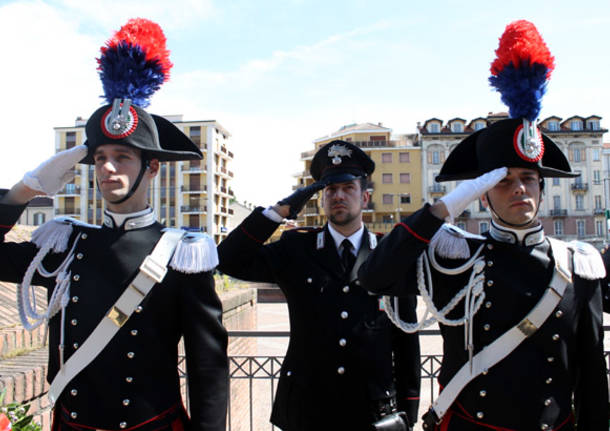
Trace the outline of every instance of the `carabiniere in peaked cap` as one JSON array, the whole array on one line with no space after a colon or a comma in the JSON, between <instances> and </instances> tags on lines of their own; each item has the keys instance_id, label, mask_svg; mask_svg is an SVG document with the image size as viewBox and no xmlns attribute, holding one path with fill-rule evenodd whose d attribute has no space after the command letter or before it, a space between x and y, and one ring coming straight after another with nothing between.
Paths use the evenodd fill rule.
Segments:
<instances>
[{"instance_id":1,"label":"carabiniere in peaked cap","mask_svg":"<svg viewBox=\"0 0 610 431\"><path fill-rule=\"evenodd\" d=\"M354 144L340 140L335 140L325 145L318 150L314 156L310 168L310 172L314 180L323 182L327 184L348 182L356 179L370 176L374 172L375 164L367 154Z\"/></svg>"},{"instance_id":2,"label":"carabiniere in peaked cap","mask_svg":"<svg viewBox=\"0 0 610 431\"><path fill-rule=\"evenodd\" d=\"M169 71L173 65L169 60L169 52L166 48L166 39L160 26L152 21L138 18L129 20L101 49L101 55L98 60L100 78L102 82L107 105L96 110L88 120L86 127L88 154L80 163L94 164L93 156L97 147L106 144L120 144L139 149L143 152L142 160L155 158L162 161L201 159L202 154L198 147L179 129L172 123L162 117L149 114L143 109L149 105L149 99L169 77Z\"/></svg>"},{"instance_id":3,"label":"carabiniere in peaked cap","mask_svg":"<svg viewBox=\"0 0 610 431\"><path fill-rule=\"evenodd\" d=\"M536 123L541 107L541 99L554 66L554 59L534 25L527 21L521 20L509 24L501 38L499 46L496 51L497 57L492 64L490 82L493 87L501 93L502 101L509 107L510 119L497 121L489 126L472 134L459 143L449 155L435 180L439 182L470 179L500 167L518 167L534 169L538 171L541 177L574 177L579 175L572 172L568 161L558 146L547 136L541 133Z\"/></svg>"}]
</instances>

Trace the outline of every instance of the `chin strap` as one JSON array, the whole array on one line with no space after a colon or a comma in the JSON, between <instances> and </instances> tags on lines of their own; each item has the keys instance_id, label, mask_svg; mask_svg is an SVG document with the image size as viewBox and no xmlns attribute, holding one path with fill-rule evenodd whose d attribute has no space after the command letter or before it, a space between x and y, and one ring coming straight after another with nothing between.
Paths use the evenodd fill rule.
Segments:
<instances>
[{"instance_id":1,"label":"chin strap","mask_svg":"<svg viewBox=\"0 0 610 431\"><path fill-rule=\"evenodd\" d=\"M506 225L510 227L517 228L521 228L526 226L532 223L537 217L538 212L540 208L540 197L536 206L536 210L534 214L528 221L524 223L518 224L511 223L505 220L497 213L493 207L491 200L488 194L489 193L485 193L489 207L491 213L499 220Z\"/></svg>"},{"instance_id":2,"label":"chin strap","mask_svg":"<svg viewBox=\"0 0 610 431\"><path fill-rule=\"evenodd\" d=\"M131 197L135 192L139 186L146 170L149 166L149 162L146 158L142 158L140 171L133 185L127 194L122 198L115 201L109 201L110 203L115 204L119 204L125 201ZM98 188L99 191L99 184L97 184Z\"/></svg>"}]
</instances>

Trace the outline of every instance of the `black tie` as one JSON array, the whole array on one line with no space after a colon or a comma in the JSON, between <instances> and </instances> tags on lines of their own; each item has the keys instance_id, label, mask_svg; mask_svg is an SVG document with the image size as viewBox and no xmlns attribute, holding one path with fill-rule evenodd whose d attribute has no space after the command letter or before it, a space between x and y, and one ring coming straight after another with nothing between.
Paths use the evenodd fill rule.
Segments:
<instances>
[{"instance_id":1,"label":"black tie","mask_svg":"<svg viewBox=\"0 0 610 431\"><path fill-rule=\"evenodd\" d=\"M342 252L341 259L342 265L346 273L352 272L351 271L356 259L355 255L352 253L353 245L348 239L344 239L342 243Z\"/></svg>"}]
</instances>

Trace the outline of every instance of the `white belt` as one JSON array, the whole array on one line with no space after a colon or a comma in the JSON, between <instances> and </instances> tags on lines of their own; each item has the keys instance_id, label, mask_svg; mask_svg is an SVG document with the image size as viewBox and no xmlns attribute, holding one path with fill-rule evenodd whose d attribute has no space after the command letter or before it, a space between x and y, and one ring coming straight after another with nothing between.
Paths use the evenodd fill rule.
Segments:
<instances>
[{"instance_id":1,"label":"white belt","mask_svg":"<svg viewBox=\"0 0 610 431\"><path fill-rule=\"evenodd\" d=\"M562 242L548 237L555 261L555 267L550 284L537 304L520 323L506 332L474 356L472 360L472 369L467 362L443 389L436 400L424 416L424 429L430 429L432 425L438 424L466 385L480 374L486 371L506 357L526 339L540 328L560 302L567 286L572 280L569 264L569 254L567 246Z\"/></svg>"},{"instance_id":2,"label":"white belt","mask_svg":"<svg viewBox=\"0 0 610 431\"><path fill-rule=\"evenodd\" d=\"M140 267L140 271L93 331L79 348L68 360L53 379L48 394L50 402L53 406L68 383L96 358L128 319L156 283L161 283L167 272L167 265L174 252L175 248L185 232L177 229L166 229L150 255L145 258Z\"/></svg>"}]
</instances>

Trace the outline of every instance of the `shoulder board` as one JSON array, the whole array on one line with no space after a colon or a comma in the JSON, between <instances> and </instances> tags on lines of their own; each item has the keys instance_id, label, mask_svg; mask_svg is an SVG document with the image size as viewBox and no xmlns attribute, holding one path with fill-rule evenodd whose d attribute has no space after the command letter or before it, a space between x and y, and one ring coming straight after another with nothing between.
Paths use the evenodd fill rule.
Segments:
<instances>
[{"instance_id":1,"label":"shoulder board","mask_svg":"<svg viewBox=\"0 0 610 431\"><path fill-rule=\"evenodd\" d=\"M39 249L46 247L56 253L61 253L67 250L69 239L73 231L73 226L85 227L88 228L99 229L99 226L91 225L75 219L67 217L58 217L45 223L39 227L33 232L31 240Z\"/></svg>"},{"instance_id":2,"label":"shoulder board","mask_svg":"<svg viewBox=\"0 0 610 431\"><path fill-rule=\"evenodd\" d=\"M451 224L445 223L441 227L432 238L429 245L429 249L441 257L453 259L468 259L470 256L470 249L468 245L467 239L482 241L486 240L484 236L473 234L463 230Z\"/></svg>"},{"instance_id":3,"label":"shoulder board","mask_svg":"<svg viewBox=\"0 0 610 431\"><path fill-rule=\"evenodd\" d=\"M582 278L592 280L604 278L606 275L605 267L601 256L595 247L587 243L579 241L570 241L568 246L573 252L574 273Z\"/></svg>"},{"instance_id":4,"label":"shoulder board","mask_svg":"<svg viewBox=\"0 0 610 431\"><path fill-rule=\"evenodd\" d=\"M169 265L173 269L179 272L190 274L211 271L218 265L219 261L215 242L209 235L202 233L195 233L189 232L182 237L177 246Z\"/></svg>"},{"instance_id":5,"label":"shoulder board","mask_svg":"<svg viewBox=\"0 0 610 431\"><path fill-rule=\"evenodd\" d=\"M295 228L291 229L285 231L287 232L304 233L314 232L318 232L322 230L322 228L318 227L297 227L299 228Z\"/></svg>"}]
</instances>

